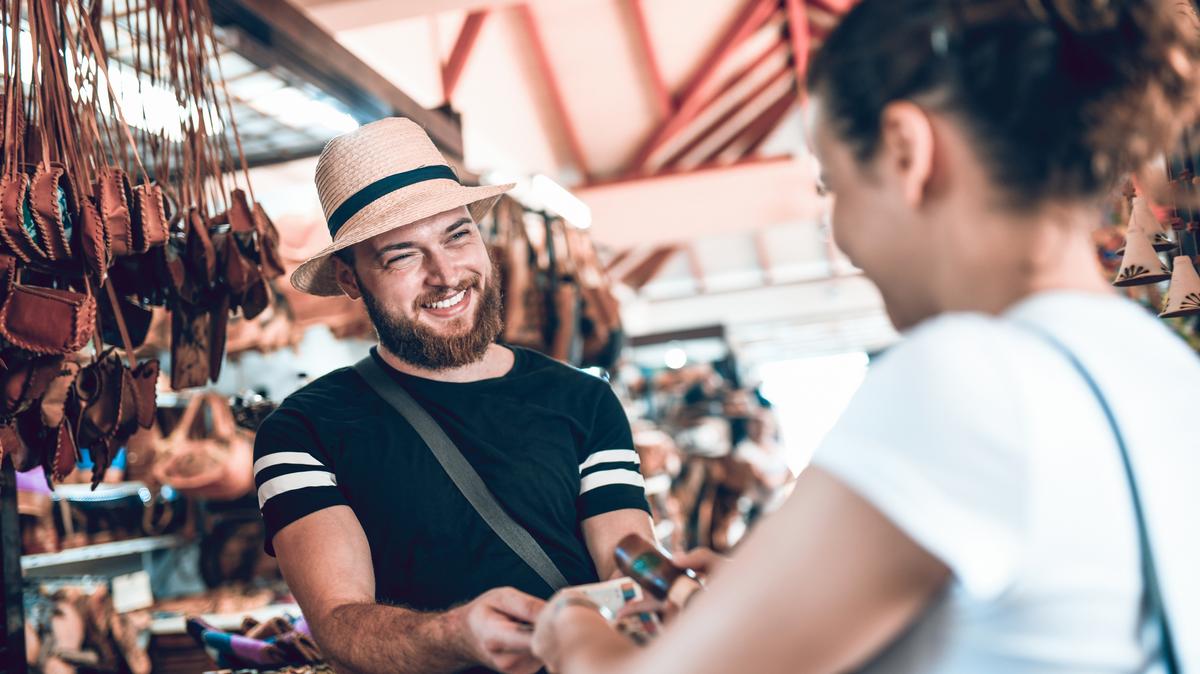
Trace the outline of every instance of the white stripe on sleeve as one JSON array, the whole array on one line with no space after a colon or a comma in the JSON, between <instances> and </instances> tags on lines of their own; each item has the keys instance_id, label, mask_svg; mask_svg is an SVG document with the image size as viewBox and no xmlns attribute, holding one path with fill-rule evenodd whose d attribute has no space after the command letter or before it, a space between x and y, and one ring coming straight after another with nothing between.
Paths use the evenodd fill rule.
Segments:
<instances>
[{"instance_id":1,"label":"white stripe on sleeve","mask_svg":"<svg viewBox=\"0 0 1200 674\"><path fill-rule=\"evenodd\" d=\"M282 464L324 466L324 464L310 454L305 452L275 452L264 456L253 463L253 472L255 476L262 470L269 467Z\"/></svg>"},{"instance_id":2,"label":"white stripe on sleeve","mask_svg":"<svg viewBox=\"0 0 1200 674\"><path fill-rule=\"evenodd\" d=\"M603 463L634 463L640 465L640 459L636 451L628 449L611 449L595 452L590 455L580 467L581 472L595 465Z\"/></svg>"},{"instance_id":3,"label":"white stripe on sleeve","mask_svg":"<svg viewBox=\"0 0 1200 674\"><path fill-rule=\"evenodd\" d=\"M607 486L621 484L644 488L645 484L643 476L636 471L625 469L615 469L589 474L581 479L580 495L595 489Z\"/></svg>"},{"instance_id":4,"label":"white stripe on sleeve","mask_svg":"<svg viewBox=\"0 0 1200 674\"><path fill-rule=\"evenodd\" d=\"M257 490L260 510L269 499L280 494L299 489L311 487L336 486L336 477L333 473L324 471L306 471L279 476L267 481Z\"/></svg>"}]
</instances>

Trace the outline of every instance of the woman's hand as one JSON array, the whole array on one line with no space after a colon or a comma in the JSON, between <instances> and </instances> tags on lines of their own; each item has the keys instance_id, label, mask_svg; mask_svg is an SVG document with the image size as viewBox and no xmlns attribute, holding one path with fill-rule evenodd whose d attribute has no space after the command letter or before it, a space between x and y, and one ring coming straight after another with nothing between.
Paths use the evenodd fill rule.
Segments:
<instances>
[{"instance_id":1,"label":"woman's hand","mask_svg":"<svg viewBox=\"0 0 1200 674\"><path fill-rule=\"evenodd\" d=\"M581 594L568 589L557 593L541 612L536 623L532 649L535 656L539 658L550 672L561 672L567 659L573 655L581 644L586 644L609 635L624 639L616 634L602 608Z\"/></svg>"}]
</instances>

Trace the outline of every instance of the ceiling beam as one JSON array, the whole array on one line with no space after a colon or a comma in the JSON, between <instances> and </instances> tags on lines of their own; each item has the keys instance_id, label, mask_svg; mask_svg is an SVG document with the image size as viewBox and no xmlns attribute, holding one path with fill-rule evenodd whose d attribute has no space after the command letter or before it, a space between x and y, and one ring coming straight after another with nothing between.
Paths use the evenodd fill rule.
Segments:
<instances>
[{"instance_id":1,"label":"ceiling beam","mask_svg":"<svg viewBox=\"0 0 1200 674\"><path fill-rule=\"evenodd\" d=\"M468 14L459 33L447 63L442 68L442 78L444 99L447 104L451 103L456 87L468 61L483 24L489 12L486 8Z\"/></svg>"},{"instance_id":2,"label":"ceiling beam","mask_svg":"<svg viewBox=\"0 0 1200 674\"><path fill-rule=\"evenodd\" d=\"M748 157L753 154L761 142L776 128L795 102L794 96L789 95L780 98L776 103L762 113L746 126L744 130L715 151L711 156L706 159L704 163L728 164Z\"/></svg>"},{"instance_id":3,"label":"ceiling beam","mask_svg":"<svg viewBox=\"0 0 1200 674\"><path fill-rule=\"evenodd\" d=\"M645 62L645 70L651 89L652 97L661 120L669 119L674 111L674 102L665 82L649 30L642 0L628 0L628 6L633 18L634 26L634 32L638 40Z\"/></svg>"},{"instance_id":4,"label":"ceiling beam","mask_svg":"<svg viewBox=\"0 0 1200 674\"><path fill-rule=\"evenodd\" d=\"M785 66L764 82L695 140L668 165L686 169L698 166L709 160L723 147L742 132L764 112L784 98L790 99L795 86L790 68Z\"/></svg>"},{"instance_id":5,"label":"ceiling beam","mask_svg":"<svg viewBox=\"0 0 1200 674\"><path fill-rule=\"evenodd\" d=\"M557 116L573 162L581 177L582 183L586 184L591 181L591 175L579 136L567 109L566 100L558 81L535 16L527 3L516 7L524 24L544 82Z\"/></svg>"},{"instance_id":6,"label":"ceiling beam","mask_svg":"<svg viewBox=\"0 0 1200 674\"><path fill-rule=\"evenodd\" d=\"M330 31L339 32L364 28L452 11L467 12L483 9L497 9L509 5L516 4L517 0L305 0L286 0L291 4L298 6Z\"/></svg>"},{"instance_id":7,"label":"ceiling beam","mask_svg":"<svg viewBox=\"0 0 1200 674\"><path fill-rule=\"evenodd\" d=\"M640 262L622 276L621 282L635 290L641 290L660 273L667 263L679 250L678 245L663 245L654 249Z\"/></svg>"},{"instance_id":8,"label":"ceiling beam","mask_svg":"<svg viewBox=\"0 0 1200 674\"><path fill-rule=\"evenodd\" d=\"M735 76L730 78L719 91L712 96L681 129L678 133L664 142L643 164L644 173L655 173L670 169L670 162L693 147L703 137L706 130L719 124L723 120L735 114L744 102L755 95L762 88L768 86L779 76L789 74L787 46L780 40L770 48L766 50Z\"/></svg>"},{"instance_id":9,"label":"ceiling beam","mask_svg":"<svg viewBox=\"0 0 1200 674\"><path fill-rule=\"evenodd\" d=\"M807 70L811 47L811 38L805 0L784 0L786 5L787 23L787 31L792 49L796 80L802 105L807 97Z\"/></svg>"},{"instance_id":10,"label":"ceiling beam","mask_svg":"<svg viewBox=\"0 0 1200 674\"><path fill-rule=\"evenodd\" d=\"M774 277L772 260L766 242L765 233L761 230L753 232L753 238L757 260L760 268L763 274L763 285L766 286L772 285L775 281Z\"/></svg>"},{"instance_id":11,"label":"ceiling beam","mask_svg":"<svg viewBox=\"0 0 1200 674\"><path fill-rule=\"evenodd\" d=\"M771 17L778 5L778 0L747 0L742 10L725 32L718 40L679 94L679 104L674 114L660 125L635 154L626 173L627 177L644 173L647 160L662 144L685 127L703 108L705 102L701 94L705 85L709 83L721 66L744 40Z\"/></svg>"},{"instance_id":12,"label":"ceiling beam","mask_svg":"<svg viewBox=\"0 0 1200 674\"><path fill-rule=\"evenodd\" d=\"M411 119L423 127L442 151L460 163L463 157L462 133L456 119L440 111L426 109L365 63L293 5L275 0L210 0L214 23L227 30L227 44L249 61L266 70L283 69L296 75L343 103L361 123L398 114Z\"/></svg>"}]
</instances>

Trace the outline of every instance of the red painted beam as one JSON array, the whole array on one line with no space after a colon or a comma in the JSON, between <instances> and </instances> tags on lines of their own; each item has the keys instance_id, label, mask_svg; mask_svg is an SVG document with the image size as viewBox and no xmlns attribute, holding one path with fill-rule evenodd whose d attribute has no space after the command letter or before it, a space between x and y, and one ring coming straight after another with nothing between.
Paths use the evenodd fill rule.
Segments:
<instances>
[{"instance_id":1,"label":"red painted beam","mask_svg":"<svg viewBox=\"0 0 1200 674\"><path fill-rule=\"evenodd\" d=\"M796 98L789 96L781 100L777 106L767 111L763 118L761 126L753 125L757 127L748 132L748 137L753 139L742 157L753 157L759 150L763 144L778 127L786 117Z\"/></svg>"},{"instance_id":2,"label":"red painted beam","mask_svg":"<svg viewBox=\"0 0 1200 674\"><path fill-rule=\"evenodd\" d=\"M793 54L793 65L795 69L797 85L800 93L801 103L804 104L807 95L806 88L808 60L811 47L811 39L808 18L804 0L785 0L787 17L788 33Z\"/></svg>"},{"instance_id":3,"label":"red painted beam","mask_svg":"<svg viewBox=\"0 0 1200 674\"><path fill-rule=\"evenodd\" d=\"M663 123L641 147L632 159L627 175L637 175L643 171L647 160L663 143L683 129L703 109L705 101L699 94L719 68L741 43L771 17L778 7L778 0L747 0L746 5L693 75L680 93L678 106L674 115Z\"/></svg>"},{"instance_id":4,"label":"red painted beam","mask_svg":"<svg viewBox=\"0 0 1200 674\"><path fill-rule=\"evenodd\" d=\"M651 281L660 273L667 263L679 250L678 245L664 245L654 249L639 263L622 277L622 282L635 290L640 290Z\"/></svg>"},{"instance_id":5,"label":"red painted beam","mask_svg":"<svg viewBox=\"0 0 1200 674\"><path fill-rule=\"evenodd\" d=\"M744 130L724 144L706 158L705 163L720 161L730 161L731 157L722 157L731 149L738 150L733 160L749 156L770 134L779 124L791 108L796 99L793 89L761 113L752 121L748 124Z\"/></svg>"},{"instance_id":6,"label":"red painted beam","mask_svg":"<svg viewBox=\"0 0 1200 674\"><path fill-rule=\"evenodd\" d=\"M529 5L518 5L516 9L525 25L534 54L549 92L552 104L558 117L567 143L571 158L580 174L584 184L591 182L591 176L578 134L569 114L561 88L556 77L537 22Z\"/></svg>"},{"instance_id":7,"label":"red painted beam","mask_svg":"<svg viewBox=\"0 0 1200 674\"><path fill-rule=\"evenodd\" d=\"M739 102L710 125L682 148L663 163L663 168L668 170L675 168L675 164L685 157L708 139L742 111L743 106L757 98L773 86L779 84L781 78L790 77L789 66L784 66L773 73Z\"/></svg>"},{"instance_id":8,"label":"red painted beam","mask_svg":"<svg viewBox=\"0 0 1200 674\"><path fill-rule=\"evenodd\" d=\"M629 0L629 7L633 17L635 32L645 59L646 71L652 91L654 102L660 116L664 120L668 119L674 111L674 103L664 80L647 23L642 0Z\"/></svg>"},{"instance_id":9,"label":"red painted beam","mask_svg":"<svg viewBox=\"0 0 1200 674\"><path fill-rule=\"evenodd\" d=\"M459 80L464 70L489 10L483 9L468 14L460 31L447 63L442 67L442 78L444 97L447 103L451 102Z\"/></svg>"},{"instance_id":10,"label":"red painted beam","mask_svg":"<svg viewBox=\"0 0 1200 674\"><path fill-rule=\"evenodd\" d=\"M717 163L704 165L693 168L673 171L665 171L651 175L624 177L592 182L579 188L581 190L627 185L657 180L693 175L699 173L722 170L730 170L752 165L781 163L795 161L791 153L766 157L756 157L750 158L730 164L721 164Z\"/></svg>"}]
</instances>

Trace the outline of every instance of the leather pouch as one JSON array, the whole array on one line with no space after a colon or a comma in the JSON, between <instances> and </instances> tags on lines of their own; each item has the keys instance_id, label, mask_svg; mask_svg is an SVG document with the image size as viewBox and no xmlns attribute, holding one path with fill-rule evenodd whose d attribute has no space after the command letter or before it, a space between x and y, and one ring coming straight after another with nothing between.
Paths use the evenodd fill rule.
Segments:
<instances>
[{"instance_id":1,"label":"leather pouch","mask_svg":"<svg viewBox=\"0 0 1200 674\"><path fill-rule=\"evenodd\" d=\"M123 256L132 254L135 250L133 238L133 221L132 217L134 198L128 177L124 170L114 167L104 167L94 186L94 195L97 202L100 215L109 237L113 256Z\"/></svg>"},{"instance_id":2,"label":"leather pouch","mask_svg":"<svg viewBox=\"0 0 1200 674\"><path fill-rule=\"evenodd\" d=\"M15 284L0 307L0 336L18 348L42 354L68 354L80 350L93 334L97 309L94 296L67 290L19 284Z\"/></svg>"}]
</instances>

